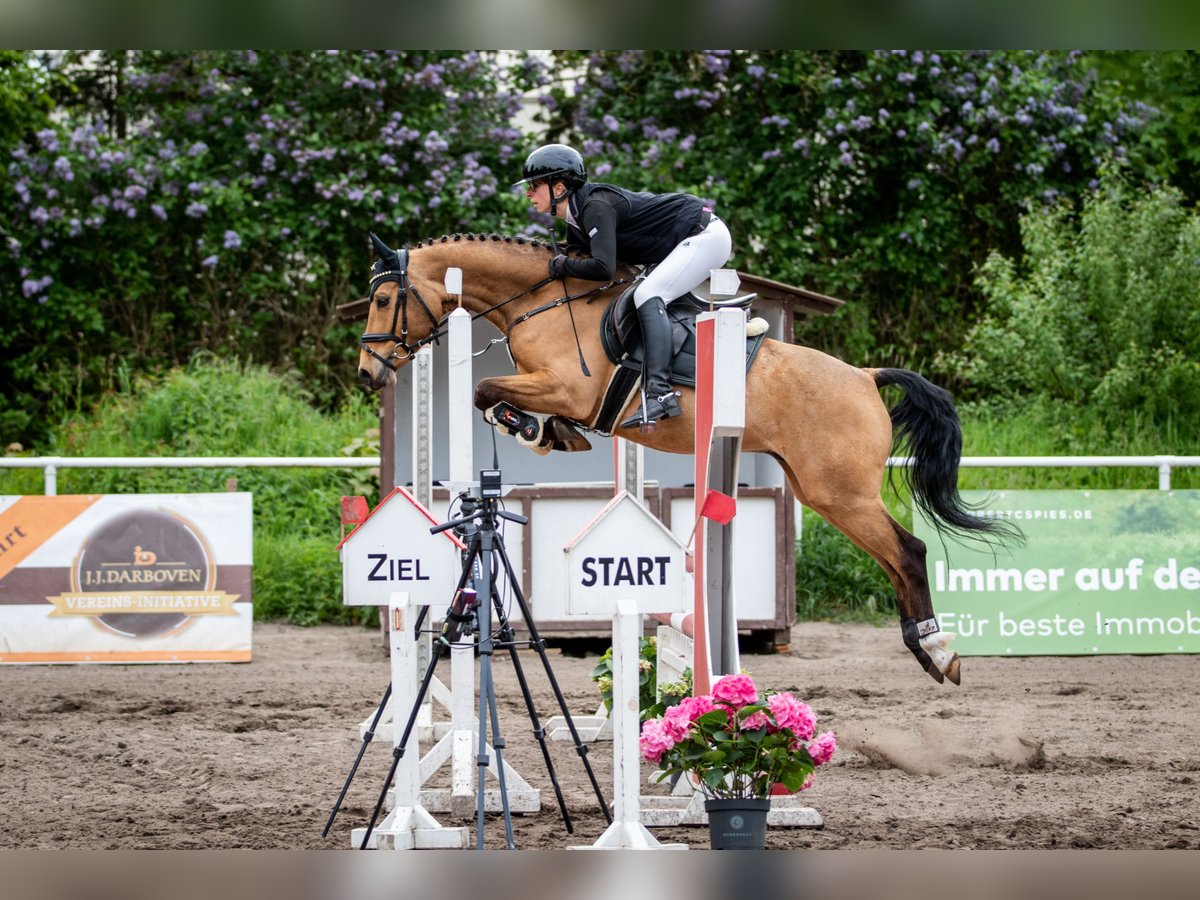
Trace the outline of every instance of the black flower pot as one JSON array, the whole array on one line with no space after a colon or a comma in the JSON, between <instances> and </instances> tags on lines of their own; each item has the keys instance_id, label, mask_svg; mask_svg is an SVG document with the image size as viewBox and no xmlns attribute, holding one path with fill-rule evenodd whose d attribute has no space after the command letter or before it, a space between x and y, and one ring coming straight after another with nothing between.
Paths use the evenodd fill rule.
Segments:
<instances>
[{"instance_id":1,"label":"black flower pot","mask_svg":"<svg viewBox=\"0 0 1200 900\"><path fill-rule=\"evenodd\" d=\"M771 803L770 798L733 798L729 799L709 799L705 801L705 809L708 815L711 848L715 850L736 849L761 849L765 848L767 817Z\"/></svg>"}]
</instances>

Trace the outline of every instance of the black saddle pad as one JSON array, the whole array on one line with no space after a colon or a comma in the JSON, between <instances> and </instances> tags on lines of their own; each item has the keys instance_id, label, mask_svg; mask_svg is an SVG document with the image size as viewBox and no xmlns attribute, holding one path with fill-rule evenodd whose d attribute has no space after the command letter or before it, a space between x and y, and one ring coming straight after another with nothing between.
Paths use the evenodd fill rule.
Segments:
<instances>
[{"instance_id":1,"label":"black saddle pad","mask_svg":"<svg viewBox=\"0 0 1200 900\"><path fill-rule=\"evenodd\" d=\"M610 304L602 320L601 329L602 343L610 360L620 366L640 374L642 369L644 345L641 330L633 300L635 285L624 292ZM666 306L672 332L672 364L671 379L673 384L694 387L696 376L696 315L710 308L710 301L692 292L674 300ZM761 335L746 339L746 367L749 368L765 336ZM751 302L757 295L752 294L715 304L722 307L737 307L749 311Z\"/></svg>"}]
</instances>

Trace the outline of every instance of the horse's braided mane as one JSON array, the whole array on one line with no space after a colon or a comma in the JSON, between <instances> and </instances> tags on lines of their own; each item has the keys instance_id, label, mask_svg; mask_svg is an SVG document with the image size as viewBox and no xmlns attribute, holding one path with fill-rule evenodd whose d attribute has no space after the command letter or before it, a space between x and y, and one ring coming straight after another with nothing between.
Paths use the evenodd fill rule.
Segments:
<instances>
[{"instance_id":1,"label":"horse's braided mane","mask_svg":"<svg viewBox=\"0 0 1200 900\"><path fill-rule=\"evenodd\" d=\"M430 237L418 242L416 246L432 246L436 243L467 241L493 242L526 246L542 249L553 249L553 245L546 241L521 235L511 236L495 234L455 233L440 236L436 238Z\"/></svg>"}]
</instances>

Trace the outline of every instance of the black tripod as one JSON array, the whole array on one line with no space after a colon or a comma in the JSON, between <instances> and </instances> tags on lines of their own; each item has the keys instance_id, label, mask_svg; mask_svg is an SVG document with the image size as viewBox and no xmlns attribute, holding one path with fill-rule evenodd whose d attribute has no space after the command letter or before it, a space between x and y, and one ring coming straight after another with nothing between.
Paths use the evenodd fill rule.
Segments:
<instances>
[{"instance_id":1,"label":"black tripod","mask_svg":"<svg viewBox=\"0 0 1200 900\"><path fill-rule=\"evenodd\" d=\"M497 648L508 649L535 735L539 744L567 832L574 832L542 727L517 651L519 646L529 646L537 652L607 823L612 818L566 703L549 662L544 642L540 637L497 528L497 518L527 524L526 517L498 509L499 484L484 483L483 498L461 495L463 516L430 529L433 534L454 528L468 543L456 592L400 740L394 749L392 764L359 849L366 848L405 750L438 662L469 626L473 629L480 663L476 817L476 848L483 849L485 801L485 775L489 762L487 735L490 726L508 849L515 848L502 756L505 743L500 731L491 658ZM517 643L497 583L503 571L530 634L530 641ZM471 616L462 598L473 593L479 598ZM491 629L493 608L499 622L495 632Z\"/></svg>"}]
</instances>

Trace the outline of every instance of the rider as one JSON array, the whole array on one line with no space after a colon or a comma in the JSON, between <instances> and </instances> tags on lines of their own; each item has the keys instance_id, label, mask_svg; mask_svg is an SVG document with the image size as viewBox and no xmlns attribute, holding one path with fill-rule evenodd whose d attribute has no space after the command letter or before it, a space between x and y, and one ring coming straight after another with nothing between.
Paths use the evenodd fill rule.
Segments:
<instances>
[{"instance_id":1,"label":"rider","mask_svg":"<svg viewBox=\"0 0 1200 900\"><path fill-rule=\"evenodd\" d=\"M644 420L641 412L621 423L622 428L652 423L679 415L682 411L670 381L671 333L665 305L701 284L714 268L721 268L731 255L731 236L725 224L713 214L713 206L690 194L633 192L611 184L590 183L582 156L572 147L558 143L541 146L527 157L520 183L537 211L564 219L568 224L568 247L589 253L587 259L557 255L549 261L550 276L557 278L569 276L594 281L612 280L618 261L630 264L658 264L635 289L634 300L645 346Z\"/></svg>"}]
</instances>

